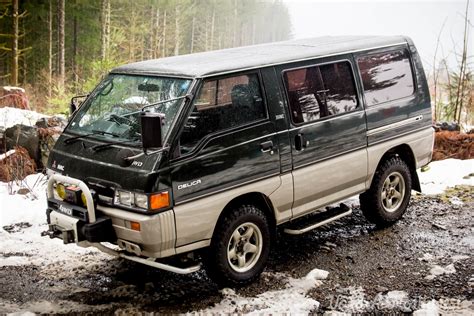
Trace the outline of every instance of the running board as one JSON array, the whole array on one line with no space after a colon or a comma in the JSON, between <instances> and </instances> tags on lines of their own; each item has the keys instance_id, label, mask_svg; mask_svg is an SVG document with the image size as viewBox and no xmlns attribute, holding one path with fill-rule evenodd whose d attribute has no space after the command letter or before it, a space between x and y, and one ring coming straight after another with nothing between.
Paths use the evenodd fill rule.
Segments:
<instances>
[{"instance_id":1,"label":"running board","mask_svg":"<svg viewBox=\"0 0 474 316\"><path fill-rule=\"evenodd\" d=\"M327 210L327 211L313 215L310 220L304 219L295 221L295 227L291 228L285 228L284 231L285 233L293 235L299 235L329 223L337 220L348 215L352 214L352 210L346 205L341 203L339 207Z\"/></svg>"}]
</instances>

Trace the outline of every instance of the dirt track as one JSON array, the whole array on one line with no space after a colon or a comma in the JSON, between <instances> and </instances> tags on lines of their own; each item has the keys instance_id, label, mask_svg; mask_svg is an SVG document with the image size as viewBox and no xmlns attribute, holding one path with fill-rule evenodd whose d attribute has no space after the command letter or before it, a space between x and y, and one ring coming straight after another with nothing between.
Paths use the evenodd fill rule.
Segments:
<instances>
[{"instance_id":1,"label":"dirt track","mask_svg":"<svg viewBox=\"0 0 474 316\"><path fill-rule=\"evenodd\" d=\"M421 303L434 299L454 310L461 305L473 312L474 260L472 256L474 248L474 187L464 187L447 195L434 197L414 197L404 218L392 227L379 230L365 220L359 210L355 209L353 216L345 218L330 226L299 236L280 235L265 272L257 282L247 287L235 290L237 297L254 297L265 292L287 288L290 279L303 277L311 270L316 268L329 271L329 277L320 285L309 290L305 296L320 301L321 306L313 312L323 313L328 310L373 312L377 310L401 312L409 312L420 308ZM211 307L223 300L227 294L210 281L203 271L183 276L155 270L138 264L112 258L97 262L101 254L92 253L82 257L78 262L59 261L53 264L4 266L0 268L0 313L22 310L59 313L82 312L106 313L147 311L164 312L182 312L197 311ZM388 293L404 295L405 304L390 306L377 304L380 297ZM231 301L229 312L259 311L259 306L244 305ZM10 234L19 234L25 225L10 228ZM3 257L22 255L13 253L0 252ZM459 198L465 202L459 206ZM440 274L433 277L428 276L433 273Z\"/></svg>"}]
</instances>

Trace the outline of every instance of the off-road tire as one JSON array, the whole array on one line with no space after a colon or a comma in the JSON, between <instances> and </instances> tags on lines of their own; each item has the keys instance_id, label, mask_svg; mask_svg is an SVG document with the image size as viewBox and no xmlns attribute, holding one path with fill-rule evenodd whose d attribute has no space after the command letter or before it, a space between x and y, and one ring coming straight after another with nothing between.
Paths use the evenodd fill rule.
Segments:
<instances>
[{"instance_id":1,"label":"off-road tire","mask_svg":"<svg viewBox=\"0 0 474 316\"><path fill-rule=\"evenodd\" d=\"M220 286L241 286L252 282L257 278L264 269L269 255L271 243L271 236L268 222L265 215L260 209L253 205L242 205L229 212L217 225L204 263L209 277ZM236 271L229 254L229 250L233 241L233 235L238 229L242 229L242 225L250 226L255 228L255 232L260 231L260 236L261 250L257 259L257 256L248 271L240 272Z\"/></svg>"},{"instance_id":2,"label":"off-road tire","mask_svg":"<svg viewBox=\"0 0 474 316\"><path fill-rule=\"evenodd\" d=\"M410 170L404 161L397 156L392 156L382 162L375 173L370 189L360 195L360 207L365 217L371 222L383 227L391 225L401 218L407 209L410 200L412 185L412 179ZM388 211L387 208L387 197L387 193L390 189L387 190L384 183L391 183L390 178L386 181L389 176L394 178L399 177L399 182L403 184L403 196L397 202L398 206ZM394 192L398 192L395 187Z\"/></svg>"}]
</instances>

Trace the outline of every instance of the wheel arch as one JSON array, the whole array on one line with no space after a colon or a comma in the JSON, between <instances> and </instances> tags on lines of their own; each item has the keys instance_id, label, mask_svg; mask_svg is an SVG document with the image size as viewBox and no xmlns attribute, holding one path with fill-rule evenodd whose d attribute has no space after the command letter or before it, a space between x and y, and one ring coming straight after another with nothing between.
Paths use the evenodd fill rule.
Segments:
<instances>
[{"instance_id":1,"label":"wheel arch","mask_svg":"<svg viewBox=\"0 0 474 316\"><path fill-rule=\"evenodd\" d=\"M412 189L416 191L421 192L421 187L418 176L416 170L416 161L414 153L410 146L407 144L400 144L388 150L382 155L374 172L379 169L380 165L386 160L393 156L397 156L404 161L407 165L410 171L412 183ZM371 183L373 179L373 174L372 176Z\"/></svg>"},{"instance_id":2,"label":"wheel arch","mask_svg":"<svg viewBox=\"0 0 474 316\"><path fill-rule=\"evenodd\" d=\"M269 198L264 194L260 192L249 192L233 198L232 200L228 202L221 212L214 228L212 236L214 237L216 228L220 224L227 214L231 212L236 208L241 205L250 204L254 205L264 212L268 222L272 240L276 237L276 221L273 204Z\"/></svg>"}]
</instances>

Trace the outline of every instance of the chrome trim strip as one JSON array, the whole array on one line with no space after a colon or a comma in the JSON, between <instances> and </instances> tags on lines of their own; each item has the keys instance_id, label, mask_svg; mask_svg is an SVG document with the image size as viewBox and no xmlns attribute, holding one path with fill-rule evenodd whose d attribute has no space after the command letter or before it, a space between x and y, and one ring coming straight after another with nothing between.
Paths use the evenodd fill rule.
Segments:
<instances>
[{"instance_id":1,"label":"chrome trim strip","mask_svg":"<svg viewBox=\"0 0 474 316\"><path fill-rule=\"evenodd\" d=\"M394 129L408 125L415 123L422 120L423 119L423 115L418 115L420 116L413 117L387 125L372 129L367 131L367 137L380 133L393 129Z\"/></svg>"},{"instance_id":2,"label":"chrome trim strip","mask_svg":"<svg viewBox=\"0 0 474 316\"><path fill-rule=\"evenodd\" d=\"M434 130L432 126L430 125L431 126L426 126L412 130L407 131L393 136L391 137L382 139L375 142L369 142L367 148L385 142L389 141L411 134L423 131L428 129L432 129Z\"/></svg>"},{"instance_id":3,"label":"chrome trim strip","mask_svg":"<svg viewBox=\"0 0 474 316\"><path fill-rule=\"evenodd\" d=\"M234 185L217 190L194 197L184 200L175 203L174 205L177 206L196 200L212 195L225 191L226 191L243 186L249 184L268 179L276 176L280 177L281 176L280 172L278 172L266 176L254 179Z\"/></svg>"}]
</instances>

